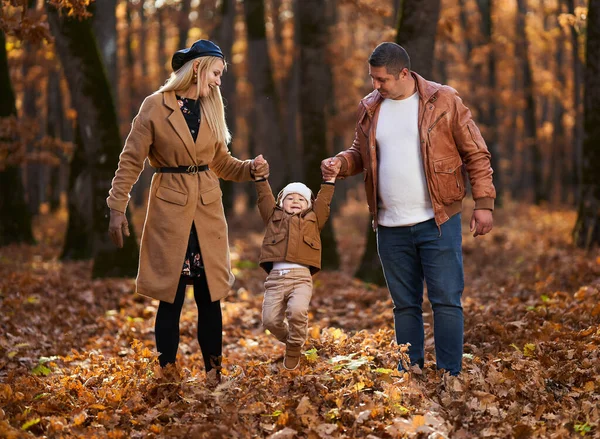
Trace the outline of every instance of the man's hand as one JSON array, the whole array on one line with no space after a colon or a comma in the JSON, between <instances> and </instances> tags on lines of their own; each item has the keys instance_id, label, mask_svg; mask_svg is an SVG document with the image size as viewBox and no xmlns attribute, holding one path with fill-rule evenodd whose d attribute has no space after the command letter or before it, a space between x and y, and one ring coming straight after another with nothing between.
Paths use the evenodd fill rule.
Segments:
<instances>
[{"instance_id":1,"label":"man's hand","mask_svg":"<svg viewBox=\"0 0 600 439\"><path fill-rule=\"evenodd\" d=\"M251 168L251 172L255 180L259 179L268 178L270 173L269 165L267 161L263 158L262 154L256 157L256 158L252 160Z\"/></svg>"},{"instance_id":2,"label":"man's hand","mask_svg":"<svg viewBox=\"0 0 600 439\"><path fill-rule=\"evenodd\" d=\"M119 248L122 248L124 240L123 237L123 232L128 238L130 235L128 222L124 213L111 209L110 212L109 235L114 244Z\"/></svg>"},{"instance_id":3,"label":"man's hand","mask_svg":"<svg viewBox=\"0 0 600 439\"><path fill-rule=\"evenodd\" d=\"M329 157L331 158L324 159L321 163L321 169L323 180L328 181L336 178L341 169L342 162L340 158L336 157Z\"/></svg>"},{"instance_id":4,"label":"man's hand","mask_svg":"<svg viewBox=\"0 0 600 439\"><path fill-rule=\"evenodd\" d=\"M485 209L474 210L470 223L470 231L473 232L473 237L476 237L480 235L484 235L488 233L492 230L493 226L493 218L492 211Z\"/></svg>"}]
</instances>

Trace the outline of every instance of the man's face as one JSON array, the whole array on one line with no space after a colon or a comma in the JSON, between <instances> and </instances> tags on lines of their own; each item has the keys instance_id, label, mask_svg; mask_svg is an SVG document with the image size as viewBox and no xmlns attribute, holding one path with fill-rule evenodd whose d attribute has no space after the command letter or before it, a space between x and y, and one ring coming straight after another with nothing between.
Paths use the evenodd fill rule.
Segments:
<instances>
[{"instance_id":1,"label":"man's face","mask_svg":"<svg viewBox=\"0 0 600 439\"><path fill-rule=\"evenodd\" d=\"M372 80L373 88L379 91L384 98L393 99L403 99L409 97L412 93L414 89L414 85L408 69L404 68L399 74L397 79L393 74L388 73L386 66L376 67L369 65L369 74Z\"/></svg>"},{"instance_id":2,"label":"man's face","mask_svg":"<svg viewBox=\"0 0 600 439\"><path fill-rule=\"evenodd\" d=\"M283 201L283 207L284 211L290 214L298 214L304 211L308 207L308 203L306 199L302 195L295 193L291 193L286 196Z\"/></svg>"}]
</instances>

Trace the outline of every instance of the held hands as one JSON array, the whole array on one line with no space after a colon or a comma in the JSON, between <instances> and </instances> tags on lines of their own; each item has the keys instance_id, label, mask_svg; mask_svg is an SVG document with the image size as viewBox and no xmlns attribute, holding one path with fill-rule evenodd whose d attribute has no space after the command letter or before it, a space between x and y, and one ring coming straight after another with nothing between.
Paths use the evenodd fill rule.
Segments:
<instances>
[{"instance_id":1,"label":"held hands","mask_svg":"<svg viewBox=\"0 0 600 439\"><path fill-rule=\"evenodd\" d=\"M110 237L113 242L118 248L122 248L124 243L123 234L124 233L126 237L130 237L128 222L124 213L111 209L110 211L109 234Z\"/></svg>"},{"instance_id":2,"label":"held hands","mask_svg":"<svg viewBox=\"0 0 600 439\"><path fill-rule=\"evenodd\" d=\"M265 179L269 177L270 171L268 162L263 158L262 153L256 157L256 158L252 160L251 169L251 173L254 179L254 180Z\"/></svg>"},{"instance_id":3,"label":"held hands","mask_svg":"<svg viewBox=\"0 0 600 439\"><path fill-rule=\"evenodd\" d=\"M493 218L492 211L484 209L473 210L473 214L470 223L470 231L473 232L473 237L476 237L480 235L484 235L488 233L492 230L493 226Z\"/></svg>"},{"instance_id":4,"label":"held hands","mask_svg":"<svg viewBox=\"0 0 600 439\"><path fill-rule=\"evenodd\" d=\"M342 164L340 159L336 157L329 157L331 158L324 159L321 163L321 169L323 180L327 182L334 182L341 169Z\"/></svg>"}]
</instances>

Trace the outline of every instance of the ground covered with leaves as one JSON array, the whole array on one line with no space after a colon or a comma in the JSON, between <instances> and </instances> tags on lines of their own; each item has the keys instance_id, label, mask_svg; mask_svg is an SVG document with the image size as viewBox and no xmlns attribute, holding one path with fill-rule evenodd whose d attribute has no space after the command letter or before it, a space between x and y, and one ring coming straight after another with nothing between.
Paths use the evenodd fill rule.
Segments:
<instances>
[{"instance_id":1,"label":"ground covered with leaves","mask_svg":"<svg viewBox=\"0 0 600 439\"><path fill-rule=\"evenodd\" d=\"M39 245L0 248L0 437L199 438L357 438L600 437L600 252L586 253L573 247L569 236L576 217L572 211L549 211L534 207L510 206L496 212L496 227L490 236L474 239L465 232L465 349L463 373L455 379L435 371L430 308L426 307L426 368L401 375L394 367L405 355L394 341L391 301L386 289L360 282L351 276L361 255L368 218L362 205L346 206L334 220L343 264L339 272L322 272L315 277L315 290L310 310L309 335L300 369L290 372L282 369L283 346L260 328L263 274L256 264L261 236L255 213L231 220L232 253L237 279L234 293L223 303L225 372L223 383L213 391L207 387L196 336L195 302L189 296L183 311L177 374L161 374L154 350L153 326L157 303L133 294L132 279L92 280L90 262L63 263L58 260L65 223L64 214L40 216L35 227Z\"/></svg>"}]
</instances>

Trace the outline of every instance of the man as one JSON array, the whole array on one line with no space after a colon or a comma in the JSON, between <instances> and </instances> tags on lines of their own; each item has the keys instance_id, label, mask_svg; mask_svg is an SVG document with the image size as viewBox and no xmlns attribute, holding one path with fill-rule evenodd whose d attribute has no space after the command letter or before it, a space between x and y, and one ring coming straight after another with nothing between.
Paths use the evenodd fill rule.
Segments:
<instances>
[{"instance_id":1,"label":"man","mask_svg":"<svg viewBox=\"0 0 600 439\"><path fill-rule=\"evenodd\" d=\"M426 80L410 69L409 55L400 45L387 42L376 47L368 61L374 90L360 102L354 141L351 148L323 161L321 167L325 180L339 170L338 178L363 172L368 203L377 235L378 251L394 306L395 333L398 344L410 343L409 354L412 365L424 366L424 332L422 312L423 280L427 284L434 320L434 333L437 367L455 376L461 371L463 346L463 315L461 300L464 284L462 255L461 216L462 200L465 195L465 167L470 179L475 206L470 225L473 236L486 235L492 228L495 193L488 149L468 110L454 89Z\"/></svg>"}]
</instances>

